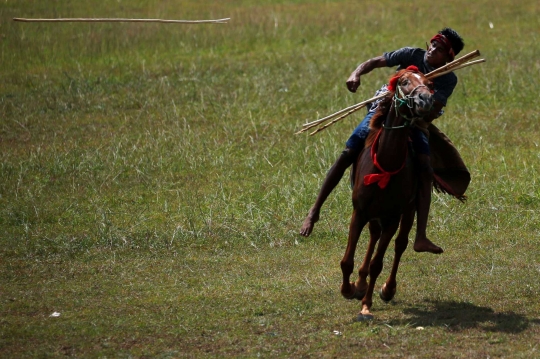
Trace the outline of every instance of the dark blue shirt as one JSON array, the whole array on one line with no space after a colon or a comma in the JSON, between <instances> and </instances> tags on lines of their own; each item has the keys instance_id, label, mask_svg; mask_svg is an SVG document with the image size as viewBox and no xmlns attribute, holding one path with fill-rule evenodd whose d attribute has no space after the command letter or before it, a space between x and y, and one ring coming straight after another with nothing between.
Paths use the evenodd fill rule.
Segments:
<instances>
[{"instance_id":1,"label":"dark blue shirt","mask_svg":"<svg viewBox=\"0 0 540 359\"><path fill-rule=\"evenodd\" d=\"M387 52L383 54L388 67L398 66L397 70L403 69L411 65L417 66L422 73L426 74L436 69L428 64L425 58L426 52L427 51L419 48L405 47L391 52ZM452 72L438 77L432 80L435 92L434 95L435 100L446 106L447 100L451 95L457 83L457 76Z\"/></svg>"}]
</instances>

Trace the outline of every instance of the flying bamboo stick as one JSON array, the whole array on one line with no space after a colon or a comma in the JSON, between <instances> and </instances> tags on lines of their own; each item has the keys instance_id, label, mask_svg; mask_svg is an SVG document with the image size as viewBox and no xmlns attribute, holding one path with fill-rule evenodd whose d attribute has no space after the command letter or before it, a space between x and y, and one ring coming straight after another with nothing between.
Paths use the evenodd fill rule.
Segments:
<instances>
[{"instance_id":1,"label":"flying bamboo stick","mask_svg":"<svg viewBox=\"0 0 540 359\"><path fill-rule=\"evenodd\" d=\"M155 19L142 19L120 18L67 18L45 19L40 18L36 19L20 18L13 18L13 21L24 22L147 22L170 23L192 24L211 23L226 23L230 18L217 19L213 20L177 20Z\"/></svg>"},{"instance_id":2,"label":"flying bamboo stick","mask_svg":"<svg viewBox=\"0 0 540 359\"><path fill-rule=\"evenodd\" d=\"M315 134L332 125L376 100L387 96L390 92L386 92L357 104L348 107L323 118L318 120L303 124L303 129L302 129L294 134L302 133L339 115L342 115L311 133L310 136ZM485 62L485 59L483 59L467 62L469 60L480 55L480 50L475 50L425 75L430 80L456 70L473 65Z\"/></svg>"}]
</instances>

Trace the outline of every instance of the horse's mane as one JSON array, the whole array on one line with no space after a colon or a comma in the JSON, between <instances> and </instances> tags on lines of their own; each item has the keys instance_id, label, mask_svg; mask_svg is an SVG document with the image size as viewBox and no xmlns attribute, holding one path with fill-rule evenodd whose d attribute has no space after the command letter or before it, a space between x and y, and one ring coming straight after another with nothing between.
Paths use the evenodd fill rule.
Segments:
<instances>
[{"instance_id":1,"label":"horse's mane","mask_svg":"<svg viewBox=\"0 0 540 359\"><path fill-rule=\"evenodd\" d=\"M367 138L365 143L365 147L371 146L373 142L377 132L381 129L391 107L392 102L392 98L394 95L398 79L406 72L411 70L407 69L402 69L395 74L391 76L388 82L389 83L388 87L389 95L383 98L379 103L376 112L373 116L370 122L370 128L371 130Z\"/></svg>"},{"instance_id":2,"label":"horse's mane","mask_svg":"<svg viewBox=\"0 0 540 359\"><path fill-rule=\"evenodd\" d=\"M374 140L377 133L382 127L383 124L387 117L389 111L391 107L393 93L390 93L390 95L382 99L379 103L376 111L370 121L370 131L367 138L365 143L365 147L371 146Z\"/></svg>"}]
</instances>

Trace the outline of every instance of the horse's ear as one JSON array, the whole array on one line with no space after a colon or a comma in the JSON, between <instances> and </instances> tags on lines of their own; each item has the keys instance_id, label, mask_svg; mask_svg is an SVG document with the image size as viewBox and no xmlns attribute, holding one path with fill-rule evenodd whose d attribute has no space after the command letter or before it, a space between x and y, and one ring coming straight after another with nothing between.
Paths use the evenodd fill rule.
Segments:
<instances>
[{"instance_id":1,"label":"horse's ear","mask_svg":"<svg viewBox=\"0 0 540 359\"><path fill-rule=\"evenodd\" d=\"M391 78L387 87L388 91L393 92L395 92L397 85L397 83L399 79L401 74L406 71L419 72L421 72L420 71L417 66L411 65L406 68L407 69L402 70L396 75Z\"/></svg>"}]
</instances>

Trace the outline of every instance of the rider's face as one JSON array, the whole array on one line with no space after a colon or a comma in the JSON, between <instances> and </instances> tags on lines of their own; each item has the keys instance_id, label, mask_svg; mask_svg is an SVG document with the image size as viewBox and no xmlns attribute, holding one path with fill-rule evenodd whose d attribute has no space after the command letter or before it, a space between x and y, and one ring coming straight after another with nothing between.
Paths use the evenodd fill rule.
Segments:
<instances>
[{"instance_id":1,"label":"rider's face","mask_svg":"<svg viewBox=\"0 0 540 359\"><path fill-rule=\"evenodd\" d=\"M449 57L447 52L444 47L440 42L436 41L432 41L427 49L426 59L429 65L435 68L442 66L447 63Z\"/></svg>"}]
</instances>

